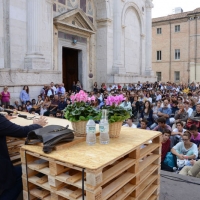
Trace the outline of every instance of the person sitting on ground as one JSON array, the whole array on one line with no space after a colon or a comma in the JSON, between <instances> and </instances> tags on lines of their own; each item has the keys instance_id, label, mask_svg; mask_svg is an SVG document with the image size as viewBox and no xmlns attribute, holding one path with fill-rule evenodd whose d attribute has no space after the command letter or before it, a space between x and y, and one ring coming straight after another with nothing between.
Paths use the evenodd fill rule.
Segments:
<instances>
[{"instance_id":1,"label":"person sitting on ground","mask_svg":"<svg viewBox=\"0 0 200 200\"><path fill-rule=\"evenodd\" d=\"M55 114L57 110L59 103L59 99L58 95L54 95L53 100L52 98L51 103L48 111L44 113L44 116L49 116L49 112L53 112Z\"/></svg>"},{"instance_id":2,"label":"person sitting on ground","mask_svg":"<svg viewBox=\"0 0 200 200\"><path fill-rule=\"evenodd\" d=\"M33 108L31 108L29 112L31 114L35 114L36 112L37 111Z\"/></svg>"},{"instance_id":3,"label":"person sitting on ground","mask_svg":"<svg viewBox=\"0 0 200 200\"><path fill-rule=\"evenodd\" d=\"M177 143L171 150L171 153L177 157L177 163L179 168L180 168L187 164L187 163L184 162L184 163L178 164L178 160L180 162L180 161L196 159L198 156L198 150L197 145L191 142L190 141L191 137L191 133L189 131L185 131L183 135L183 137L182 142Z\"/></svg>"},{"instance_id":4,"label":"person sitting on ground","mask_svg":"<svg viewBox=\"0 0 200 200\"><path fill-rule=\"evenodd\" d=\"M132 113L135 119L136 117L137 119L137 115L139 111L139 108L140 104L138 100L138 96L134 96L132 104Z\"/></svg>"},{"instance_id":5,"label":"person sitting on ground","mask_svg":"<svg viewBox=\"0 0 200 200\"><path fill-rule=\"evenodd\" d=\"M166 129L172 131L171 127L170 126L166 124L166 119L164 117L160 117L160 119L159 117L157 121L158 125L152 130L155 131L164 132L162 131Z\"/></svg>"},{"instance_id":6,"label":"person sitting on ground","mask_svg":"<svg viewBox=\"0 0 200 200\"><path fill-rule=\"evenodd\" d=\"M54 118L55 116L56 115L52 112L50 112L49 114L49 118L50 117Z\"/></svg>"},{"instance_id":7,"label":"person sitting on ground","mask_svg":"<svg viewBox=\"0 0 200 200\"><path fill-rule=\"evenodd\" d=\"M166 122L169 126L170 124L169 119L171 115L172 111L171 112L171 108L168 107L169 102L168 101L166 98L163 103L163 107L158 110L158 116L160 117L164 117L166 120Z\"/></svg>"},{"instance_id":8,"label":"person sitting on ground","mask_svg":"<svg viewBox=\"0 0 200 200\"><path fill-rule=\"evenodd\" d=\"M51 86L52 85L48 85L47 89L45 91L45 95L49 97L52 95L54 95L54 91Z\"/></svg>"},{"instance_id":9,"label":"person sitting on ground","mask_svg":"<svg viewBox=\"0 0 200 200\"><path fill-rule=\"evenodd\" d=\"M126 120L126 124L122 126L124 127L137 128L137 127L133 122L133 118L129 117L131 118L129 118Z\"/></svg>"},{"instance_id":10,"label":"person sitting on ground","mask_svg":"<svg viewBox=\"0 0 200 200\"><path fill-rule=\"evenodd\" d=\"M168 152L170 152L170 141L171 131L167 129L164 129L162 133L162 137L161 141L162 145L161 160L161 169L167 171L173 172L174 170L173 168L165 164L164 161Z\"/></svg>"},{"instance_id":11,"label":"person sitting on ground","mask_svg":"<svg viewBox=\"0 0 200 200\"><path fill-rule=\"evenodd\" d=\"M199 133L200 131L200 122L199 124L200 118L200 105L199 102L196 106L196 111L193 111L190 117L188 118L186 126L188 130L189 128L190 130L191 125L195 124L197 126Z\"/></svg>"},{"instance_id":12,"label":"person sitting on ground","mask_svg":"<svg viewBox=\"0 0 200 200\"><path fill-rule=\"evenodd\" d=\"M146 126L150 127L153 123L154 119L153 121L153 111L151 107L151 103L149 101L145 101L144 105L144 109L141 111L140 120L141 121L142 119L146 119L148 121L148 125ZM140 123L139 122L138 127L140 127Z\"/></svg>"},{"instance_id":13,"label":"person sitting on ground","mask_svg":"<svg viewBox=\"0 0 200 200\"><path fill-rule=\"evenodd\" d=\"M128 97L125 97L125 101L120 104L120 107L122 107L131 114L130 115L132 114L132 109L131 102L130 102Z\"/></svg>"},{"instance_id":14,"label":"person sitting on ground","mask_svg":"<svg viewBox=\"0 0 200 200\"><path fill-rule=\"evenodd\" d=\"M65 109L67 106L67 102L65 100L64 96L61 96L60 101L58 105L58 110L62 110L61 111Z\"/></svg>"},{"instance_id":15,"label":"person sitting on ground","mask_svg":"<svg viewBox=\"0 0 200 200\"><path fill-rule=\"evenodd\" d=\"M44 101L41 106L40 111L40 115L44 115L45 112L48 111L51 104L50 97L46 96Z\"/></svg>"},{"instance_id":16,"label":"person sitting on ground","mask_svg":"<svg viewBox=\"0 0 200 200\"><path fill-rule=\"evenodd\" d=\"M154 104L152 111L153 109L153 118L155 122L156 122L159 117L158 116L158 112L161 107L161 101L160 100L158 101Z\"/></svg>"},{"instance_id":17,"label":"person sitting on ground","mask_svg":"<svg viewBox=\"0 0 200 200\"><path fill-rule=\"evenodd\" d=\"M28 101L26 103L26 108L28 112L29 112L32 107L31 103L32 102Z\"/></svg>"},{"instance_id":18,"label":"person sitting on ground","mask_svg":"<svg viewBox=\"0 0 200 200\"><path fill-rule=\"evenodd\" d=\"M146 130L150 130L150 128L148 126L148 121L146 119L142 119L140 122L140 129Z\"/></svg>"},{"instance_id":19,"label":"person sitting on ground","mask_svg":"<svg viewBox=\"0 0 200 200\"><path fill-rule=\"evenodd\" d=\"M177 144L177 143L182 141L182 137L184 133L184 132L187 130L183 128L183 123L181 122L176 122L176 128L174 129L173 130L170 138L171 142L171 148Z\"/></svg>"},{"instance_id":20,"label":"person sitting on ground","mask_svg":"<svg viewBox=\"0 0 200 200\"><path fill-rule=\"evenodd\" d=\"M193 110L194 109L190 108L189 101L186 101L184 102L185 106L185 110L188 114L188 117L190 117L193 111Z\"/></svg>"},{"instance_id":21,"label":"person sitting on ground","mask_svg":"<svg viewBox=\"0 0 200 200\"><path fill-rule=\"evenodd\" d=\"M17 100L14 102L14 105L15 109L18 109L19 103Z\"/></svg>"},{"instance_id":22,"label":"person sitting on ground","mask_svg":"<svg viewBox=\"0 0 200 200\"><path fill-rule=\"evenodd\" d=\"M177 110L178 112L179 108L176 106L178 106L178 102L176 100L172 102L172 104L171 108L172 112L171 117L174 117Z\"/></svg>"},{"instance_id":23,"label":"person sitting on ground","mask_svg":"<svg viewBox=\"0 0 200 200\"><path fill-rule=\"evenodd\" d=\"M55 117L58 118L63 118L62 113L59 109L58 111L56 111Z\"/></svg>"},{"instance_id":24,"label":"person sitting on ground","mask_svg":"<svg viewBox=\"0 0 200 200\"><path fill-rule=\"evenodd\" d=\"M190 128L190 131L192 134L190 141L196 144L198 148L198 154L200 158L200 133L198 131L198 127L197 129L196 125L192 125Z\"/></svg>"},{"instance_id":25,"label":"person sitting on ground","mask_svg":"<svg viewBox=\"0 0 200 200\"><path fill-rule=\"evenodd\" d=\"M188 118L188 114L185 110L185 105L182 103L180 103L179 106L179 110L177 110L174 117L176 121L174 122L181 122L179 121L186 122Z\"/></svg>"},{"instance_id":26,"label":"person sitting on ground","mask_svg":"<svg viewBox=\"0 0 200 200\"><path fill-rule=\"evenodd\" d=\"M193 177L200 178L200 160L196 161L197 160L191 160L190 163L192 166L186 166L178 173L181 175L191 176Z\"/></svg>"}]
</instances>

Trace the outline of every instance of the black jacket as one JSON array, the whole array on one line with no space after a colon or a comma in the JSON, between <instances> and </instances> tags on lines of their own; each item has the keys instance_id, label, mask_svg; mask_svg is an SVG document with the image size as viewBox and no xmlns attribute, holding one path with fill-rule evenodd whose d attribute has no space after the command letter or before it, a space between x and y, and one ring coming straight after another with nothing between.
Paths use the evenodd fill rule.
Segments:
<instances>
[{"instance_id":1,"label":"black jacket","mask_svg":"<svg viewBox=\"0 0 200 200\"><path fill-rule=\"evenodd\" d=\"M14 184L16 180L16 176L14 170L14 168L10 159L7 146L6 140L6 136L23 138L27 136L28 132L35 129L41 128L41 126L36 124L35 124L28 126L23 127L15 124L6 119L4 116L0 115L0 191L2 191L9 188Z\"/></svg>"}]
</instances>

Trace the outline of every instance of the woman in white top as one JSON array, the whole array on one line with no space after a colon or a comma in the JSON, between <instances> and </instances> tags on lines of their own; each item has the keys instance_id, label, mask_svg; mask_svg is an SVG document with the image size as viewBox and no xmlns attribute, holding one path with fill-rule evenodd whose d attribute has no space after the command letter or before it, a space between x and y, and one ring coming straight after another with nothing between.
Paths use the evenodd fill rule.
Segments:
<instances>
[{"instance_id":1,"label":"woman in white top","mask_svg":"<svg viewBox=\"0 0 200 200\"><path fill-rule=\"evenodd\" d=\"M188 114L188 117L190 117L193 111L194 110L190 107L189 102L190 101L186 101L184 102L185 106L185 110Z\"/></svg>"},{"instance_id":2,"label":"woman in white top","mask_svg":"<svg viewBox=\"0 0 200 200\"><path fill-rule=\"evenodd\" d=\"M126 120L126 124L122 126L124 127L137 128L137 126L133 123L133 119L131 118L130 118Z\"/></svg>"},{"instance_id":3,"label":"woman in white top","mask_svg":"<svg viewBox=\"0 0 200 200\"><path fill-rule=\"evenodd\" d=\"M120 104L120 107L122 107L131 114L129 115L132 115L132 109L131 102L130 102L128 97L126 97L125 101Z\"/></svg>"},{"instance_id":4,"label":"woman in white top","mask_svg":"<svg viewBox=\"0 0 200 200\"><path fill-rule=\"evenodd\" d=\"M149 93L147 93L146 96L145 100L150 101L148 102L152 103L152 98L151 98Z\"/></svg>"}]
</instances>

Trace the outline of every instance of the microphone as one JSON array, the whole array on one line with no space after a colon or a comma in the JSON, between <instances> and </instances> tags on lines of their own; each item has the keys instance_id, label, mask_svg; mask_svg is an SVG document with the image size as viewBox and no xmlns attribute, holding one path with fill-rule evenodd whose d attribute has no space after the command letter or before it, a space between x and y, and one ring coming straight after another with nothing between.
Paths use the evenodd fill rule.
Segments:
<instances>
[{"instance_id":1,"label":"microphone","mask_svg":"<svg viewBox=\"0 0 200 200\"><path fill-rule=\"evenodd\" d=\"M27 119L27 115L23 115L20 114L17 116L25 119Z\"/></svg>"}]
</instances>

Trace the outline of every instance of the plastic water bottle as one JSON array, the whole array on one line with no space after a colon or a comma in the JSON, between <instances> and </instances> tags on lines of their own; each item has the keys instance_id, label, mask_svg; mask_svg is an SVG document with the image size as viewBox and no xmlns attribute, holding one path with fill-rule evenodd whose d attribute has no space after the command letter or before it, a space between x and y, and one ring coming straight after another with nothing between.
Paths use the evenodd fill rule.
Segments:
<instances>
[{"instance_id":1,"label":"plastic water bottle","mask_svg":"<svg viewBox=\"0 0 200 200\"><path fill-rule=\"evenodd\" d=\"M103 109L102 112L102 117L100 121L99 127L100 131L100 144L108 144L110 140L109 135L109 125L107 117L107 110Z\"/></svg>"},{"instance_id":2,"label":"plastic water bottle","mask_svg":"<svg viewBox=\"0 0 200 200\"><path fill-rule=\"evenodd\" d=\"M87 124L86 127L86 134L87 132L86 139L86 143L89 145L94 145L96 142L96 125L94 121L92 120L94 119L90 119Z\"/></svg>"}]
</instances>

